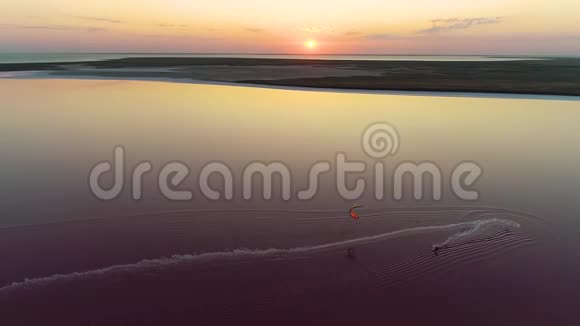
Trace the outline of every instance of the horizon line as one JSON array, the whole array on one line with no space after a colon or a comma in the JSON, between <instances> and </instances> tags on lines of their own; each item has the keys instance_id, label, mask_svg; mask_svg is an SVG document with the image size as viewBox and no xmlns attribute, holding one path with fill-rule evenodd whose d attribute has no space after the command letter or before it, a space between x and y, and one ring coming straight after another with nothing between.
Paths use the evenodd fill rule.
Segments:
<instances>
[{"instance_id":1,"label":"horizon line","mask_svg":"<svg viewBox=\"0 0 580 326\"><path fill-rule=\"evenodd\" d=\"M159 54L168 55L172 54L179 55L285 55L308 56L438 56L487 57L580 57L580 54L547 54L488 54L410 54L406 53L400 54L386 53L382 54L372 53L364 54L366 53L272 53L232 52L6 52L0 51L0 54L100 54L104 55L111 54L111 55L116 54L126 55L135 54Z\"/></svg>"}]
</instances>

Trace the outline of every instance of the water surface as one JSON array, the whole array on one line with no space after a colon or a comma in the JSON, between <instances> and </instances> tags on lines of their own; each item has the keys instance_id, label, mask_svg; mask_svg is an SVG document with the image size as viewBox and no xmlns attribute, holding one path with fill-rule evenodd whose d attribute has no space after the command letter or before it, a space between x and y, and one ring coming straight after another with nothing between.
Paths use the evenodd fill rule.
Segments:
<instances>
[{"instance_id":1,"label":"water surface","mask_svg":"<svg viewBox=\"0 0 580 326\"><path fill-rule=\"evenodd\" d=\"M575 149L580 118L580 100L491 98L343 93L156 82L48 79L44 80L0 80L1 111L0 130L0 254L4 266L0 273L0 303L9 312L0 317L13 324L17 321L53 321L63 325L118 324L139 325L231 322L344 324L431 323L508 324L512 323L572 325L579 317L574 305L578 300L580 263L575 259L579 241L578 205L580 152ZM336 190L334 172L321 176L319 193L310 201L298 200L295 193L307 187L309 168L318 161L334 161L338 152L372 167L379 161L385 165L385 196L377 201L370 182L361 199L344 200ZM100 201L89 191L88 173L96 163L111 159L115 145L125 148L128 171L141 161L150 161L154 168L144 179L143 199L132 200L129 173L120 197L112 201ZM405 161L437 163L443 174L442 200L415 200L408 187L404 200L394 200L392 185L394 167ZM292 172L292 199L285 201L276 187L271 201L258 197L248 201L241 197L243 168L252 162L284 162ZM205 198L197 186L200 169L213 160L227 164L234 173L234 199L213 201ZM362 131L374 122L387 122L398 131L400 144L397 154L378 160L367 155L361 146ZM192 171L181 187L193 190L192 201L170 202L159 191L156 178L164 164L179 160ZM453 194L449 182L452 168L467 160L482 166L483 174L474 187L481 193L478 201L462 201ZM346 213L353 204L362 204L357 222ZM437 257L430 251L433 244L450 243ZM371 168L366 173L348 176L349 187L360 177L371 178ZM213 177L210 182L219 190L223 182Z\"/></svg>"}]
</instances>

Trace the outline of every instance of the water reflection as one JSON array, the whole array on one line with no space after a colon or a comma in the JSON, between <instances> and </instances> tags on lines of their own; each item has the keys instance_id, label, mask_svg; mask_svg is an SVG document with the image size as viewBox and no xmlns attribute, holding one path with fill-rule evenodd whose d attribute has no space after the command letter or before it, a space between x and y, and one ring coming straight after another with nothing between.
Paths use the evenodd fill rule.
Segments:
<instances>
[{"instance_id":1,"label":"water reflection","mask_svg":"<svg viewBox=\"0 0 580 326\"><path fill-rule=\"evenodd\" d=\"M576 126L580 116L578 101L435 97L313 92L207 85L172 84L159 82L47 80L3 80L0 90L3 101L1 125L3 198L1 225L25 224L92 215L94 209L105 215L111 212L180 206L211 207L225 205L201 199L185 204L166 203L158 191L149 191L147 199L139 204L132 203L128 190L115 202L103 203L95 200L88 191L87 179L90 168L100 161L111 160L114 145L123 145L127 152L127 166L133 166L143 160L150 160L157 171L168 161L182 161L192 169L192 178L185 184L196 185L195 177L206 162L217 161L227 163L237 174L252 161L281 161L291 167L296 188L305 188L310 166L319 161L334 161L337 152L344 152L349 160L363 161L371 166L377 161L366 155L361 147L361 135L367 125L379 121L388 121L400 132L400 149L396 156L385 159L386 178L391 177L395 164L405 161L434 161L448 174L456 164L467 160L477 162L484 170L484 175L478 182L483 204L547 213L560 206L576 213L575 194L580 190L577 182L580 153L575 150ZM290 206L335 208L349 206L339 202L331 178L321 179L323 190L315 202L285 204ZM271 207L279 204L264 202L246 202L242 201L227 205ZM156 189L154 177L145 180L146 186ZM390 202L372 202L372 207L399 204ZM453 196L443 196L447 202L454 202Z\"/></svg>"},{"instance_id":2,"label":"water reflection","mask_svg":"<svg viewBox=\"0 0 580 326\"><path fill-rule=\"evenodd\" d=\"M95 318L105 324L126 320L132 308L145 314L139 325L178 317L169 310L142 309L145 298L163 298L163 304L188 313L178 318L195 321L202 318L249 320L265 315L284 324L311 318L312 301L322 310L333 311L337 322L365 314L371 321L400 319L384 313L386 305L419 323L426 316L436 316L441 322L453 319L446 308L450 298L476 298L495 304L497 312L508 308L522 320L537 322L545 309L559 309L561 318L573 315L575 307L561 302L576 302L578 262L573 258L578 244L579 153L576 148L580 101L411 96L279 90L261 88L126 81L62 80L1 80L0 161L0 254L6 267L0 274L0 300L6 309L19 317L32 315L28 311L54 311L55 320L78 325L94 308L94 302L77 294L90 292L103 313ZM336 170L321 177L319 194L312 200L280 200L280 190L274 191L272 200L242 199L242 170L252 162L283 162L291 169L293 192L306 188L311 165L320 161L334 162L339 152L370 167L383 162L385 185L392 185L394 168L402 162L433 162L442 170L442 200L414 200L409 190L404 200L394 201L392 187L386 186L384 200L377 200L371 190L355 201L342 199L336 189ZM99 162L112 160L113 147L122 144L126 154L125 186L117 200L100 201L91 194L88 183L89 170ZM202 166L211 161L224 162L234 174L234 200L207 200L196 187ZM380 160L369 156L361 145L361 136L367 125L383 120L396 128L400 141L397 154ZM165 164L177 160L192 169L182 186L193 189L194 199L184 202L168 201L159 191L156 178ZM481 196L477 201L461 201L450 192L450 172L463 161L473 161L484 169L475 186ZM142 161L150 161L154 170L144 175L143 199L136 201L131 196L131 169ZM469 300L452 303L455 312L481 308ZM362 204L357 221L347 214L353 204ZM372 168L364 174L350 176L347 180L352 188L357 176L371 180ZM491 312L481 317L493 323L504 317ZM72 303L60 293L64 286L78 301ZM25 289L40 296L10 296ZM431 249L432 243L445 247L435 257ZM336 309L336 302L347 302L350 309ZM212 178L213 186L222 187L220 178ZM288 317L287 307L296 307Z\"/></svg>"}]
</instances>

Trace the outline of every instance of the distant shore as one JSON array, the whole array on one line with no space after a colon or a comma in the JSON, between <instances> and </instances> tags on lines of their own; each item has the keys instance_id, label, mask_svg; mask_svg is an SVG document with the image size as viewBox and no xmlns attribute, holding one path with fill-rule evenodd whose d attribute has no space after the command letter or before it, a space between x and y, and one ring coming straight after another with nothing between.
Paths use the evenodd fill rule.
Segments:
<instances>
[{"instance_id":1,"label":"distant shore","mask_svg":"<svg viewBox=\"0 0 580 326\"><path fill-rule=\"evenodd\" d=\"M580 59L568 58L557 58L544 60L494 61L372 61L350 60L270 59L235 58L213 58L154 57L150 58L130 58L99 61L46 63L0 64L0 72L42 71L56 77L80 78L93 77L120 78L166 78L176 80L192 80L249 84L258 85L337 89L448 92L525 94L544 95L565 95L580 96Z\"/></svg>"}]
</instances>

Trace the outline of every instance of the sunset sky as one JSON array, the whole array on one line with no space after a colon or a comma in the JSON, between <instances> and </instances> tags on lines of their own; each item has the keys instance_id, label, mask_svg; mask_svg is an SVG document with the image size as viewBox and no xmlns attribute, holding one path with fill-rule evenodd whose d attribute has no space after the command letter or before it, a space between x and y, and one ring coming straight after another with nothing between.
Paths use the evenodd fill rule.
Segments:
<instances>
[{"instance_id":1,"label":"sunset sky","mask_svg":"<svg viewBox=\"0 0 580 326\"><path fill-rule=\"evenodd\" d=\"M0 5L0 52L199 52L210 53L317 53L388 54L518 54L541 55L580 55L580 1L576 0L436 0L414 0L396 1L374 0L338 0L326 1L300 0L284 1L262 0L110 0L90 1L68 0L1 0Z\"/></svg>"}]
</instances>

